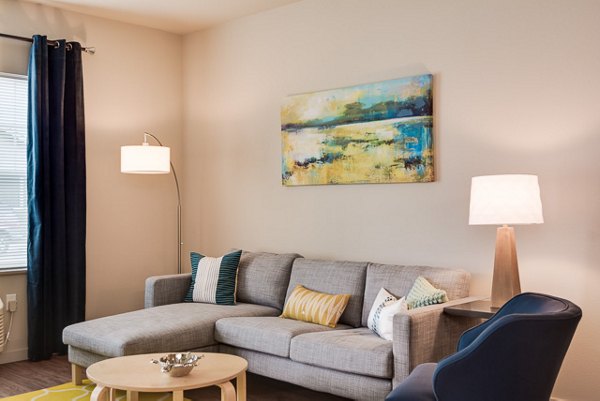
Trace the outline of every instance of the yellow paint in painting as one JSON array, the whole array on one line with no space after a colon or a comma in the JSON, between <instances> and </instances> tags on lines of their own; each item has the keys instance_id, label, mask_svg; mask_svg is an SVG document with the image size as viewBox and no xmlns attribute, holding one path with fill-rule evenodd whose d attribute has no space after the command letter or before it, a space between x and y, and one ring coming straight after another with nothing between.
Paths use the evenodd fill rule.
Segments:
<instances>
[{"instance_id":1,"label":"yellow paint in painting","mask_svg":"<svg viewBox=\"0 0 600 401\"><path fill-rule=\"evenodd\" d=\"M345 183L362 183L366 182L373 183L406 182L428 182L433 180L433 169L429 168L426 172L425 176L421 179L416 171L405 170L391 167L391 163L390 152L380 151L375 158L364 153L354 152L351 158L338 159L329 164L317 166L313 164L305 168L293 166L293 174L287 185L322 185L334 183L342 184ZM389 149L390 145L383 145Z\"/></svg>"},{"instance_id":2,"label":"yellow paint in painting","mask_svg":"<svg viewBox=\"0 0 600 401\"><path fill-rule=\"evenodd\" d=\"M411 151L406 145L417 145L419 138L412 136L403 137L405 143L392 141L394 134L393 122L387 121L342 125L326 129L311 128L293 132L282 131L282 144L284 169L292 174L283 182L287 185L307 185L355 183L424 182L433 181L434 176L431 149L424 149L422 156L424 172L420 173L415 169L406 166L404 159L411 157ZM431 121L431 117L419 117L402 120L417 122L422 124ZM310 152L304 154L306 141L311 141Z\"/></svg>"}]
</instances>

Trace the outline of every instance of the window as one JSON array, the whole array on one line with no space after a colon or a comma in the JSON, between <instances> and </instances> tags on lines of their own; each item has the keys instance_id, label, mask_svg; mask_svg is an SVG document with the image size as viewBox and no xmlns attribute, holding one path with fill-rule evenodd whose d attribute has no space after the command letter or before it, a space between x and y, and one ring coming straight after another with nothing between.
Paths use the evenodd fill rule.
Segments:
<instances>
[{"instance_id":1,"label":"window","mask_svg":"<svg viewBox=\"0 0 600 401\"><path fill-rule=\"evenodd\" d=\"M26 162L28 89L26 77L17 75L0 73L0 270L5 269L22 268L27 266L27 166Z\"/></svg>"}]
</instances>

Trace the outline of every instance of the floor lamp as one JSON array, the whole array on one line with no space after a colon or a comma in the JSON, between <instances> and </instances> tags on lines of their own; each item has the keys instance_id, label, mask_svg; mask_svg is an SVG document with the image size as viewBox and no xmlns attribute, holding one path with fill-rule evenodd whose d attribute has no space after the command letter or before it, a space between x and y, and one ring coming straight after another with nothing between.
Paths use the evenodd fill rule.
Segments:
<instances>
[{"instance_id":1,"label":"floor lamp","mask_svg":"<svg viewBox=\"0 0 600 401\"><path fill-rule=\"evenodd\" d=\"M181 231L181 200L179 184L175 169L170 159L170 148L163 145L157 137L145 131L143 145L127 146L121 146L121 173L134 174L168 174L172 171L177 191L177 239L178 247L177 260L178 274L182 274L181 259L182 248ZM152 138L161 146L151 146L148 142L148 137Z\"/></svg>"},{"instance_id":2,"label":"floor lamp","mask_svg":"<svg viewBox=\"0 0 600 401\"><path fill-rule=\"evenodd\" d=\"M512 175L496 175L473 177L471 188L469 225L501 225L497 230L491 300L493 308L499 308L510 299L521 292L518 267L514 229L508 225L523 224L543 224L542 206L538 181L538 177L534 175L527 175L516 174Z\"/></svg>"}]
</instances>

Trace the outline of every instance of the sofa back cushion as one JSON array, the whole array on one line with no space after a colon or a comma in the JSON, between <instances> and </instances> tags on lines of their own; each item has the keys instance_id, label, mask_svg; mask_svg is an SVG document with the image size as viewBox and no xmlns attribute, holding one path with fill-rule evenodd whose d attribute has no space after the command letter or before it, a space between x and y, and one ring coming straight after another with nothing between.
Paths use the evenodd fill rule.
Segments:
<instances>
[{"instance_id":1,"label":"sofa back cushion","mask_svg":"<svg viewBox=\"0 0 600 401\"><path fill-rule=\"evenodd\" d=\"M470 274L464 270L441 268L422 266L406 266L369 263L367 269L365 290L362 314L362 325L367 327L368 316L373 303L375 300L380 289L384 288L398 298L406 296L419 276L426 278L434 287L445 290L449 300L467 297L469 294L470 278Z\"/></svg>"},{"instance_id":2,"label":"sofa back cushion","mask_svg":"<svg viewBox=\"0 0 600 401\"><path fill-rule=\"evenodd\" d=\"M311 290L332 294L351 294L346 308L339 321L341 323L350 325L356 327L360 327L361 323L362 304L364 296L365 282L367 263L363 262L333 261L304 259L295 259L289 284L287 291L286 302L294 288L299 284Z\"/></svg>"},{"instance_id":3,"label":"sofa back cushion","mask_svg":"<svg viewBox=\"0 0 600 401\"><path fill-rule=\"evenodd\" d=\"M291 272L293 260L302 256L295 254L278 254L262 252L252 252L244 251L240 259L238 270L237 293L237 302L256 304L274 307L280 310L284 309L283 308Z\"/></svg>"}]
</instances>

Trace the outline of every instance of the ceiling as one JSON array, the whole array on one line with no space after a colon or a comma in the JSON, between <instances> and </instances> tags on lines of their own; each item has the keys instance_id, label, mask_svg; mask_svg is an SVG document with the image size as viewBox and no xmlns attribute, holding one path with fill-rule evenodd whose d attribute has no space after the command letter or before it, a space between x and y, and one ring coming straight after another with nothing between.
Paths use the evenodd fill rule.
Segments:
<instances>
[{"instance_id":1,"label":"ceiling","mask_svg":"<svg viewBox=\"0 0 600 401\"><path fill-rule=\"evenodd\" d=\"M301 0L23 0L29 2L43 4L58 8L158 29L179 34L185 34L201 30L234 19L300 1Z\"/></svg>"}]
</instances>

